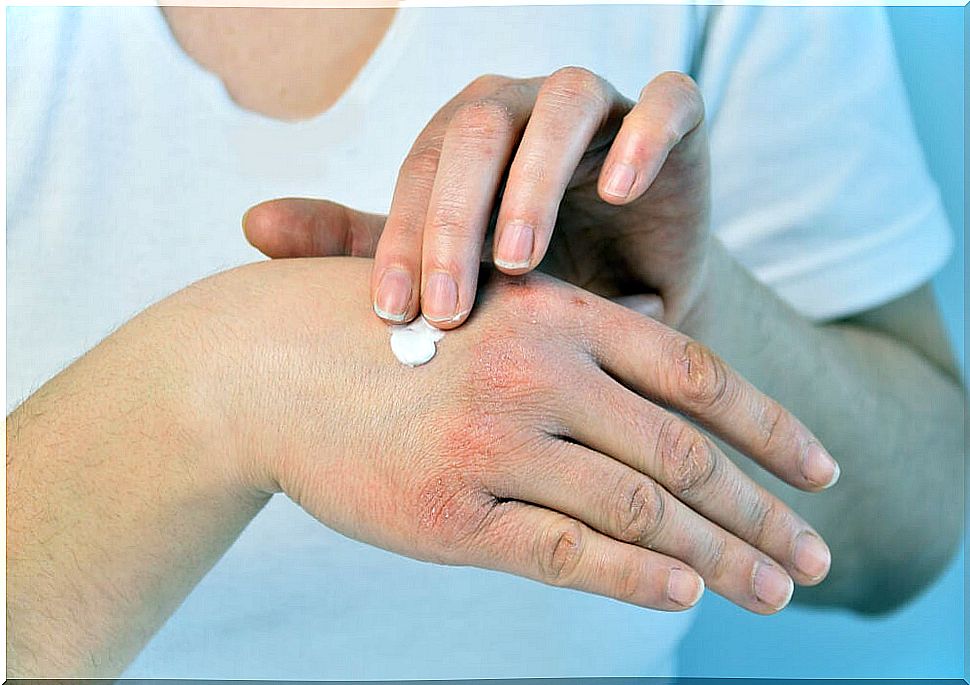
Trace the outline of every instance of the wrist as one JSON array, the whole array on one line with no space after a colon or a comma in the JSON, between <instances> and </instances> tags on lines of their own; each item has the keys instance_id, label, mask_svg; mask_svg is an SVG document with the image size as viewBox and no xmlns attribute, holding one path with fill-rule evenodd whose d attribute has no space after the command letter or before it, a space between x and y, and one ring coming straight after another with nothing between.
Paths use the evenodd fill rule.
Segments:
<instances>
[{"instance_id":1,"label":"wrist","mask_svg":"<svg viewBox=\"0 0 970 685\"><path fill-rule=\"evenodd\" d=\"M147 335L158 352L160 398L166 405L173 421L173 427L190 446L193 463L199 478L215 491L250 499L266 499L279 490L270 470L263 465L258 445L250 439L251 409L241 401L241 379L246 372L240 362L243 355L234 341L224 301L220 299L215 279L207 279L177 293L145 312Z\"/></svg>"},{"instance_id":2,"label":"wrist","mask_svg":"<svg viewBox=\"0 0 970 685\"><path fill-rule=\"evenodd\" d=\"M370 260L330 258L263 261L234 269L193 284L172 298L178 314L172 317L184 332L183 355L186 361L185 411L199 420L194 432L202 437L210 467L221 472L225 483L259 496L288 491L307 463L324 464L353 451L363 434L345 428L360 422L363 415L385 415L384 396L398 375L408 376L393 359L387 344L387 326L373 314L367 290Z\"/></svg>"}]
</instances>

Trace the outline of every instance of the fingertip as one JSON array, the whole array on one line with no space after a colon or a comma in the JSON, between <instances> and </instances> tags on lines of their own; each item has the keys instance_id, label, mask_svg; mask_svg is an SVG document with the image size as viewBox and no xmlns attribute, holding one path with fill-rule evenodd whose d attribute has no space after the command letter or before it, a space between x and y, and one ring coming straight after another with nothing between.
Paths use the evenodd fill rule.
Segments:
<instances>
[{"instance_id":1,"label":"fingertip","mask_svg":"<svg viewBox=\"0 0 970 685\"><path fill-rule=\"evenodd\" d=\"M509 263L497 258L493 258L493 263L496 268L504 274L511 276L523 275L532 271L534 267L528 262L521 264Z\"/></svg>"},{"instance_id":2,"label":"fingertip","mask_svg":"<svg viewBox=\"0 0 970 685\"><path fill-rule=\"evenodd\" d=\"M530 271L536 261L535 255L536 249L536 227L530 222L514 218L503 226L493 249L493 262L498 269L509 275L519 275Z\"/></svg>"},{"instance_id":3,"label":"fingertip","mask_svg":"<svg viewBox=\"0 0 970 685\"><path fill-rule=\"evenodd\" d=\"M832 487L838 480L841 474L841 469L835 460L817 441L811 440L801 455L799 466L801 474L807 485L807 489L814 491L821 491Z\"/></svg>"},{"instance_id":4,"label":"fingertip","mask_svg":"<svg viewBox=\"0 0 970 685\"><path fill-rule=\"evenodd\" d=\"M611 204L622 205L632 200L637 183L638 173L634 165L623 161L617 161L604 168L600 178L598 191L601 199Z\"/></svg>"},{"instance_id":5,"label":"fingertip","mask_svg":"<svg viewBox=\"0 0 970 685\"><path fill-rule=\"evenodd\" d=\"M705 592L705 584L703 578L693 570L675 568L670 571L668 578L667 592L668 598L677 608L682 610L691 608L698 602Z\"/></svg>"},{"instance_id":6,"label":"fingertip","mask_svg":"<svg viewBox=\"0 0 970 685\"><path fill-rule=\"evenodd\" d=\"M428 276L422 292L420 305L422 314L431 325L442 330L449 330L461 325L470 313L470 307L461 309L460 304L464 301L456 279L449 271L439 269L431 272ZM474 282L467 288L474 292Z\"/></svg>"},{"instance_id":7,"label":"fingertip","mask_svg":"<svg viewBox=\"0 0 970 685\"><path fill-rule=\"evenodd\" d=\"M601 191L599 194L599 198L604 202L611 205L618 206L622 206L627 204L629 200L623 199L619 199L606 194Z\"/></svg>"},{"instance_id":8,"label":"fingertip","mask_svg":"<svg viewBox=\"0 0 970 685\"><path fill-rule=\"evenodd\" d=\"M247 241L253 246L265 252L273 247L268 239L272 234L273 216L268 216L264 209L271 201L264 201L248 208L242 216L241 221L242 230Z\"/></svg>"},{"instance_id":9,"label":"fingertip","mask_svg":"<svg viewBox=\"0 0 970 685\"><path fill-rule=\"evenodd\" d=\"M444 331L448 331L453 330L461 326L467 318L467 313L463 316L458 316L456 319L444 321L434 321L425 317L429 324L438 329Z\"/></svg>"},{"instance_id":10,"label":"fingertip","mask_svg":"<svg viewBox=\"0 0 970 685\"><path fill-rule=\"evenodd\" d=\"M398 266L391 266L382 270L378 281L372 292L372 303L374 312L378 317L391 324L403 324L413 319L416 311L414 280L411 274L405 269Z\"/></svg>"},{"instance_id":11,"label":"fingertip","mask_svg":"<svg viewBox=\"0 0 970 685\"><path fill-rule=\"evenodd\" d=\"M776 613L789 605L794 591L794 581L786 571L769 561L755 563L752 579L753 594L757 601L757 606L752 608L758 613L767 614Z\"/></svg>"},{"instance_id":12,"label":"fingertip","mask_svg":"<svg viewBox=\"0 0 970 685\"><path fill-rule=\"evenodd\" d=\"M791 560L794 567L800 577L799 584L809 586L816 585L824 580L830 572L832 559L830 549L820 536L809 530L801 532L796 538Z\"/></svg>"},{"instance_id":13,"label":"fingertip","mask_svg":"<svg viewBox=\"0 0 970 685\"><path fill-rule=\"evenodd\" d=\"M834 474L832 478L827 485L823 486L825 490L833 486L839 481L841 474L841 469L839 463L833 459L834 469Z\"/></svg>"},{"instance_id":14,"label":"fingertip","mask_svg":"<svg viewBox=\"0 0 970 685\"><path fill-rule=\"evenodd\" d=\"M373 310L376 315L387 323L392 324L403 324L408 322L407 313L405 312L399 314L395 314L383 310L375 301L373 304Z\"/></svg>"},{"instance_id":15,"label":"fingertip","mask_svg":"<svg viewBox=\"0 0 970 685\"><path fill-rule=\"evenodd\" d=\"M426 312L422 312L422 316L433 326L441 330L452 330L462 325L467 319L470 314L471 309L466 309L456 314L452 317L447 319L433 318L429 317Z\"/></svg>"}]
</instances>

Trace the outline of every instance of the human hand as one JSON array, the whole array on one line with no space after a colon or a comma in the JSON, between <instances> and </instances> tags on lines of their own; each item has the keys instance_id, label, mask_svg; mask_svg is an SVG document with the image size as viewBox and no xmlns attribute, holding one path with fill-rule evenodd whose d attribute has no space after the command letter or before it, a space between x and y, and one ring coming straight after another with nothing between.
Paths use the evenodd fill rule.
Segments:
<instances>
[{"instance_id":1,"label":"human hand","mask_svg":"<svg viewBox=\"0 0 970 685\"><path fill-rule=\"evenodd\" d=\"M391 357L387 330L365 304L369 260L276 260L235 270L196 285L191 296L204 313L205 347L224 351L205 358L208 405L255 489L284 492L324 523L349 536L420 560L491 568L667 611L692 606L702 591L698 573L711 589L753 612L772 614L790 601L791 577L801 584L819 583L829 568L829 551L811 527L777 498L749 479L687 418L695 420L798 489L820 490L801 473L802 460L818 443L792 415L754 389L705 348L664 325L538 273L514 279L495 273L468 325L445 336L432 363L411 370Z\"/></svg>"},{"instance_id":2,"label":"human hand","mask_svg":"<svg viewBox=\"0 0 970 685\"><path fill-rule=\"evenodd\" d=\"M249 241L270 256L374 255L376 264L371 279L371 298L378 315L391 322L411 320L420 310L435 326L447 329L460 325L472 309L484 241L492 224L496 238L491 253L496 268L512 276L527 273L542 263L542 270L608 298L633 297L674 328L684 319L703 287L709 232L709 160L701 94L690 77L669 71L656 77L642 91L639 103L631 103L598 76L580 68L565 68L546 78L522 79L488 76L477 79L439 110L418 137L402 167L387 221L375 215L348 216L349 210L332 203L287 199L256 205L244 220ZM339 232L343 224L357 227L355 234Z\"/></svg>"}]
</instances>

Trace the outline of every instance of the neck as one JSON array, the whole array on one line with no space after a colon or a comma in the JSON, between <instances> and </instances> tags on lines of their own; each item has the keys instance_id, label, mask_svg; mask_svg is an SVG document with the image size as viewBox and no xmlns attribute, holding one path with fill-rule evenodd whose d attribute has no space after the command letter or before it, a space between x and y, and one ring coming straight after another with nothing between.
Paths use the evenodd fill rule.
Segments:
<instances>
[{"instance_id":1,"label":"neck","mask_svg":"<svg viewBox=\"0 0 970 685\"><path fill-rule=\"evenodd\" d=\"M293 120L310 118L330 108L341 96L369 59L386 33L394 16L395 8L355 9L285 9L251 8L162 7L162 11L178 43L199 65L218 76L235 102L244 108L278 119Z\"/></svg>"}]
</instances>

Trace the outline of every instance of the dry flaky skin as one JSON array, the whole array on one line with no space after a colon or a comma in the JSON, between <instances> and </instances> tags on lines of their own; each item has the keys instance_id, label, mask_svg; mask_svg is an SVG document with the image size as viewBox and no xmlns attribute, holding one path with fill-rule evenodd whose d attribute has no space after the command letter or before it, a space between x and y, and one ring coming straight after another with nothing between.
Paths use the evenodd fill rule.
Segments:
<instances>
[{"instance_id":1,"label":"dry flaky skin","mask_svg":"<svg viewBox=\"0 0 970 685\"><path fill-rule=\"evenodd\" d=\"M373 535L375 543L392 546L390 531L427 546L427 555L435 560L458 562L451 539L479 526L480 511L493 506L507 467L517 459L526 460L530 454L516 455L549 442L558 427L553 414L556 376L567 354L578 360L582 350L563 346L566 335L553 330L562 287L538 276L527 283L494 283L468 327L448 334L431 364L415 369L402 369L383 348L378 355L348 337L346 350L365 348L361 355L344 355L346 366L353 369L358 398L372 403L367 416L356 415L356 407L347 407L349 430L320 436L320 447L333 456L326 467L316 460L317 468L327 468L331 476L316 470L280 469L301 473L301 481L280 485L324 521L341 528L340 520L348 507L328 493L325 502L316 502L311 485L332 480L341 481L340 500L361 502L356 511L374 519L370 522L358 518L343 531L356 537ZM383 325L362 307L364 336L373 328L380 344ZM362 422L386 421L379 429L379 443L366 444L359 437L373 434L372 427L357 426ZM390 486L405 489L391 501L382 497L389 484L382 479L393 474ZM435 454L433 469L413 461L427 458ZM389 430L400 423L406 424L406 431ZM400 509L401 517L393 515L388 508ZM358 300L366 308L366 297Z\"/></svg>"},{"instance_id":2,"label":"dry flaky skin","mask_svg":"<svg viewBox=\"0 0 970 685\"><path fill-rule=\"evenodd\" d=\"M237 379L232 396L264 397L253 406L276 409L269 416L244 416L250 439L260 439L263 455L277 455L260 468L274 474L280 488L325 523L350 536L422 559L448 563L472 563L511 570L544 580L612 594L610 560L600 558L606 584L597 586L583 567L571 574L548 573L568 549L582 550L575 523L558 514L549 524L551 542L496 540L520 523L503 523L507 513L545 496L541 486L523 487L523 481L542 484L545 470L556 464L573 472L558 486L563 492L592 476L576 468L577 446L569 437L577 433L575 405L599 377L603 387L592 423L610 426L609 414L632 416L628 397L600 371L596 355L611 356L607 340L630 323L630 312L541 274L515 279L496 274L484 285L476 311L465 326L448 334L432 364L414 369L400 367L386 349L386 330L367 307L362 285L366 261L333 262L322 276L317 263L292 261L269 267L257 290L268 298L245 297L252 312L233 337L255 347L250 357L273 365ZM646 499L655 490L640 474L625 468L619 496L609 496L629 511L611 515L597 527L621 539L686 552L683 533L646 541L657 524L645 514L661 510ZM722 569L724 539L707 530L695 537L711 549L693 550L697 560L714 562L719 576L713 587L758 612L777 610L753 598L745 580L755 559L766 558L739 542L733 545L732 563ZM692 476L704 455L709 466L720 462L699 432L679 430L674 441L664 442L655 476L670 480L670 491L689 497L700 480ZM333 312L306 313L295 338L277 339L251 320L265 310L267 323L279 319L280 303L312 297L319 277L321 290L336 279L347 285L339 322L327 320ZM304 377L286 373L296 359L305 360L318 330L326 330L338 356ZM706 409L717 404L718 396L708 398L700 360L717 370L723 366L715 357L697 357L682 401ZM775 536L792 537L807 525L789 512L770 521ZM624 592L630 600L652 605L665 593L644 576L638 592ZM660 349L683 337L655 323L653 338L641 343ZM334 386L353 388L349 397L320 384L318 378L332 378ZM647 446L656 427L643 420L642 443ZM655 391L658 397L681 390L673 380ZM281 444L266 444L269 435L280 435ZM261 331L259 339L246 340L249 330ZM777 555L782 566L792 566L786 554ZM765 509L747 501L753 515ZM496 554L519 555L503 562ZM274 390L273 378L287 381ZM587 505L577 502L573 515ZM772 500L777 511L788 509ZM553 553L535 550L548 545Z\"/></svg>"}]
</instances>

